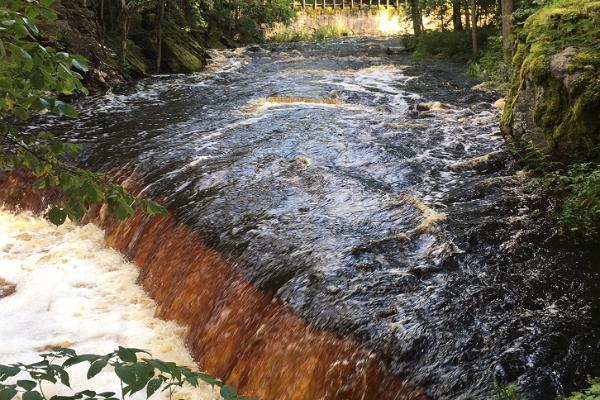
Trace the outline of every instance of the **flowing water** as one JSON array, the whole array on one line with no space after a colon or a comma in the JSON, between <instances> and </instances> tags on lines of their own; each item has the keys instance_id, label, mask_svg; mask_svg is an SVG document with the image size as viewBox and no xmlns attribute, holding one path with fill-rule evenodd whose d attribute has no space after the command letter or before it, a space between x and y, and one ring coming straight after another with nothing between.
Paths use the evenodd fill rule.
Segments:
<instances>
[{"instance_id":1,"label":"flowing water","mask_svg":"<svg viewBox=\"0 0 600 400\"><path fill-rule=\"evenodd\" d=\"M421 398L489 398L493 379L521 384L531 398L549 399L583 382L586 373L600 374L597 276L589 269L594 260L558 246L554 227L543 218L549 205L520 191L524 174L515 170L498 131L500 111L491 106L497 95L470 90L474 83L456 66L415 62L397 50L396 39L355 38L328 42L258 47L213 53L213 62L204 73L184 76L155 76L117 92L81 100L81 118L72 123L56 122L53 128L88 146L87 165L132 177L143 193L163 201L173 212L176 219L158 223L142 217L108 226L109 240L142 267L141 282L162 306L161 315L189 325L188 343L199 364L252 394L269 399L346 399ZM437 100L426 110L416 104Z\"/></svg>"},{"instance_id":2,"label":"flowing water","mask_svg":"<svg viewBox=\"0 0 600 400\"><path fill-rule=\"evenodd\" d=\"M122 346L147 349L156 357L173 361L181 365L193 366L193 362L181 339L186 329L174 323L161 320L154 316L156 306L136 283L137 269L114 250L106 248L103 242L104 232L92 224L78 226L68 223L58 228L41 218L23 213L16 215L0 208L0 312L3 322L0 326L0 359L3 364L18 363L33 363L41 360L36 355L57 346L73 348L84 354L107 354ZM69 370L74 391L90 390L119 392L120 388L114 373L103 371L88 383L85 378L89 365L81 364ZM183 400L216 400L222 398L207 383L196 389L189 387L177 391L176 398ZM71 394L63 386L46 383L43 387L46 396ZM146 399L144 393L136 393L131 399ZM168 392L158 394L161 399L169 399Z\"/></svg>"}]
</instances>

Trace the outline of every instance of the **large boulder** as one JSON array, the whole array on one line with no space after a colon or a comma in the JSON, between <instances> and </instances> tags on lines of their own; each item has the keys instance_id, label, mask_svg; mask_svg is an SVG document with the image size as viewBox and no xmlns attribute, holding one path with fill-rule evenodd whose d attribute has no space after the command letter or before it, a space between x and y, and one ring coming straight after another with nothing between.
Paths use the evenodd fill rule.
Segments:
<instances>
[{"instance_id":1,"label":"large boulder","mask_svg":"<svg viewBox=\"0 0 600 400\"><path fill-rule=\"evenodd\" d=\"M600 159L600 0L567 0L541 9L530 17L517 35L513 64L514 68L513 86L507 99L502 120L502 130L504 134L517 139L523 138L530 141L539 149L565 160Z\"/></svg>"}]
</instances>

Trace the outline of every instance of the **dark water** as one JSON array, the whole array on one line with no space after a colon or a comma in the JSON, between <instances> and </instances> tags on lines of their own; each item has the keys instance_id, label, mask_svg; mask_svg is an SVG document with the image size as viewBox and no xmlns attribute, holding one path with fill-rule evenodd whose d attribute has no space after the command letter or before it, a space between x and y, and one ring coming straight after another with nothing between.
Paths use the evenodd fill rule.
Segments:
<instances>
[{"instance_id":1,"label":"dark water","mask_svg":"<svg viewBox=\"0 0 600 400\"><path fill-rule=\"evenodd\" d=\"M204 74L151 77L119 92L81 101L82 118L63 130L90 147L89 165L99 169L121 166L144 174L145 192L164 201L181 221L197 230L261 289L274 292L312 325L342 335L350 335L377 352L393 371L424 387L436 399L489 398L493 379L521 384L530 398L551 399L583 383L586 374L600 375L598 285L589 256L566 250L555 238L555 228L547 219L549 204L522 193L520 179L498 133L499 112L490 105L498 96L469 90L476 83L465 77L458 67L413 61L394 50L396 40L371 38L247 49L214 54L214 62ZM427 101L444 102L443 110L416 111L416 104ZM499 150L491 159L469 169L460 163ZM329 104L310 103L302 98L327 99Z\"/></svg>"}]
</instances>

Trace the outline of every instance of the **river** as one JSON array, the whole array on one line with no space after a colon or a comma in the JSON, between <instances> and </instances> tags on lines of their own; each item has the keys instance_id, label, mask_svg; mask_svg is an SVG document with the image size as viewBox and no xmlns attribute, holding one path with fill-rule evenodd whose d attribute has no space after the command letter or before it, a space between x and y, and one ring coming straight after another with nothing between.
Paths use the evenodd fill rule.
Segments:
<instances>
[{"instance_id":1,"label":"river","mask_svg":"<svg viewBox=\"0 0 600 400\"><path fill-rule=\"evenodd\" d=\"M73 122L53 121L50 127L87 147L86 166L115 172L146 194L162 201L175 215L163 224L141 217L118 224L107 223L108 241L142 267L140 281L159 304L162 316L190 326L187 343L199 364L250 394L267 399L365 399L426 398L447 399L490 398L494 380L518 383L532 399L547 399L567 393L600 366L597 277L588 270L593 260L560 244L548 215L550 205L521 189L527 174L516 167L498 130L501 111L491 106L499 95L470 89L476 84L459 66L411 60L394 38L354 38L315 43L269 45L214 52L207 71L192 75L150 77L113 93L89 97L78 104L82 116Z\"/></svg>"}]
</instances>

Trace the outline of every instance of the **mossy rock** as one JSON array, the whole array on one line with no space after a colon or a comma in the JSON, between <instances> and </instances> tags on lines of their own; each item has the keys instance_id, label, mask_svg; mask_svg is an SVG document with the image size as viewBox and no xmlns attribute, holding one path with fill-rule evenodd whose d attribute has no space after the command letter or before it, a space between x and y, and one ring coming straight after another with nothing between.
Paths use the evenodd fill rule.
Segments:
<instances>
[{"instance_id":1,"label":"mossy rock","mask_svg":"<svg viewBox=\"0 0 600 400\"><path fill-rule=\"evenodd\" d=\"M600 110L600 1L578 0L561 0L545 6L528 18L521 31L516 33L517 43L513 60L514 71L512 87L506 105L501 124L504 132L515 137L524 136L546 151L566 160L600 160L600 118L598 114Z\"/></svg>"},{"instance_id":2,"label":"mossy rock","mask_svg":"<svg viewBox=\"0 0 600 400\"><path fill-rule=\"evenodd\" d=\"M169 72L183 73L196 72L201 70L206 64L206 52L204 48L192 35L182 31L171 24L165 24L163 40L163 57L164 63L168 66Z\"/></svg>"}]
</instances>

